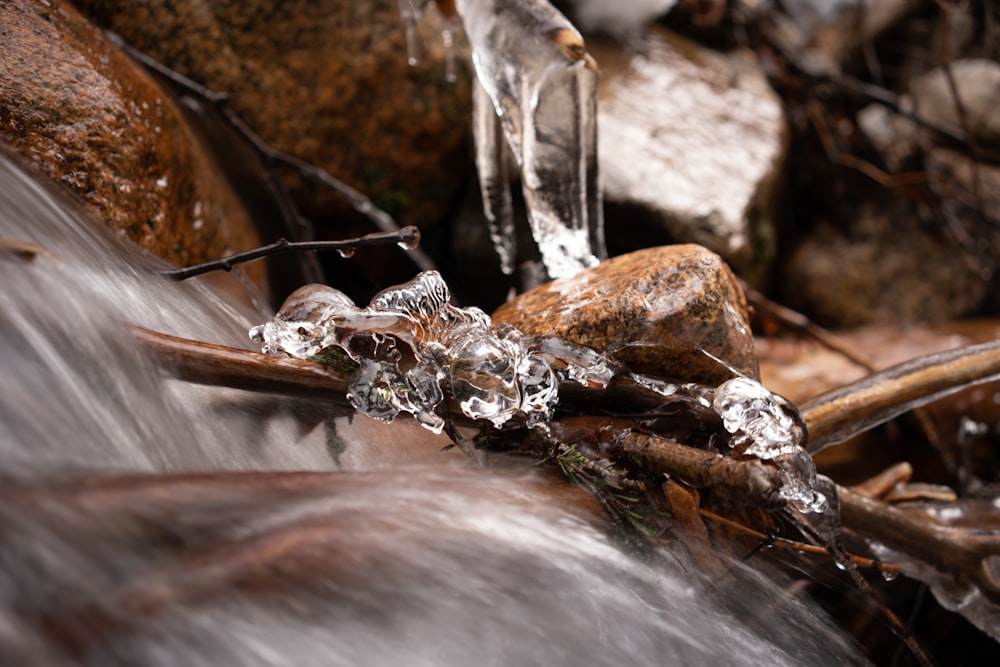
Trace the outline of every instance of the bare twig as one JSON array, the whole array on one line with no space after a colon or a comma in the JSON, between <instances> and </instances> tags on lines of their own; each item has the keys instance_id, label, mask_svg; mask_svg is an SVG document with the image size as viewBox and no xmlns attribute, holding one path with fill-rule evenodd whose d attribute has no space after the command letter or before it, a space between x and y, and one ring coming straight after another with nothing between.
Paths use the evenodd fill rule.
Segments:
<instances>
[{"instance_id":1,"label":"bare twig","mask_svg":"<svg viewBox=\"0 0 1000 667\"><path fill-rule=\"evenodd\" d=\"M152 354L167 370L180 379L196 383L346 402L345 396L348 380L346 375L321 364L297 359L267 355L229 347L200 342L152 331L141 327L130 326L131 331L141 346Z\"/></svg>"},{"instance_id":2,"label":"bare twig","mask_svg":"<svg viewBox=\"0 0 1000 667\"><path fill-rule=\"evenodd\" d=\"M740 284L749 303L757 310L772 318L788 329L816 341L828 349L841 355L848 360L870 372L874 372L876 368L872 361L865 357L858 351L844 343L828 331L813 322L804 315L772 300L753 288L741 279Z\"/></svg>"},{"instance_id":3,"label":"bare twig","mask_svg":"<svg viewBox=\"0 0 1000 667\"><path fill-rule=\"evenodd\" d=\"M777 547L789 549L805 553L809 553L830 556L829 550L822 546L805 543L766 534L739 523L731 520L705 509L699 509L699 514L710 520L727 526L737 531L754 537ZM848 554L850 561L860 567L873 568L890 575L900 574L900 568L896 565L883 562L853 554Z\"/></svg>"},{"instance_id":4,"label":"bare twig","mask_svg":"<svg viewBox=\"0 0 1000 667\"><path fill-rule=\"evenodd\" d=\"M973 385L1000 378L1000 340L920 357L895 366L825 393L801 406L801 414L808 427L809 437L806 450L814 453L829 445L836 444L927 403Z\"/></svg>"},{"instance_id":5,"label":"bare twig","mask_svg":"<svg viewBox=\"0 0 1000 667\"><path fill-rule=\"evenodd\" d=\"M412 225L394 231L373 233L358 238L342 240L325 241L290 242L283 238L269 245L231 255L221 259L185 268L164 270L159 273L172 280L180 281L216 270L229 271L235 265L268 256L297 251L348 251L358 248L393 243L401 244L407 247L418 244L420 237L419 230Z\"/></svg>"}]
</instances>

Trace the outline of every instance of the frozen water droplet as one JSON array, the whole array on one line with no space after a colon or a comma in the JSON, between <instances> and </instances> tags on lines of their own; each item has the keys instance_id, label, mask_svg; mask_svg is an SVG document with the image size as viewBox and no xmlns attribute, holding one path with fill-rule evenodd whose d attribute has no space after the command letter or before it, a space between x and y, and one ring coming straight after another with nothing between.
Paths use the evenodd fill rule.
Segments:
<instances>
[{"instance_id":1,"label":"frozen water droplet","mask_svg":"<svg viewBox=\"0 0 1000 667\"><path fill-rule=\"evenodd\" d=\"M744 377L737 377L723 383L716 390L712 406L722 419L724 428L731 434L730 445L737 454L777 462L782 485L778 494L794 508L804 513L824 513L829 507L829 498L817 489L817 478L815 465L811 457L801 446L803 432L791 415L792 407L754 380Z\"/></svg>"},{"instance_id":2,"label":"frozen water droplet","mask_svg":"<svg viewBox=\"0 0 1000 667\"><path fill-rule=\"evenodd\" d=\"M678 392L678 385L660 380L636 374L629 374L631 379L641 386L665 397L672 397Z\"/></svg>"},{"instance_id":3,"label":"frozen water droplet","mask_svg":"<svg viewBox=\"0 0 1000 667\"><path fill-rule=\"evenodd\" d=\"M397 243L398 247L406 251L413 250L419 246L421 239L421 235L419 231L414 229L412 234L404 240L402 240Z\"/></svg>"},{"instance_id":4,"label":"frozen water droplet","mask_svg":"<svg viewBox=\"0 0 1000 667\"><path fill-rule=\"evenodd\" d=\"M337 249L337 253L344 259L348 259L354 256L356 249L352 247L343 248Z\"/></svg>"},{"instance_id":5,"label":"frozen water droplet","mask_svg":"<svg viewBox=\"0 0 1000 667\"><path fill-rule=\"evenodd\" d=\"M899 573L895 571L886 570L882 570L881 575L884 580L888 582L891 582L897 579Z\"/></svg>"},{"instance_id":6,"label":"frozen water droplet","mask_svg":"<svg viewBox=\"0 0 1000 667\"><path fill-rule=\"evenodd\" d=\"M469 335L455 345L449 352L451 359L450 369L451 389L464 414L474 419L485 419L498 428L511 419L521 407L520 394L517 384L517 350L515 345L501 340L492 335Z\"/></svg>"}]
</instances>

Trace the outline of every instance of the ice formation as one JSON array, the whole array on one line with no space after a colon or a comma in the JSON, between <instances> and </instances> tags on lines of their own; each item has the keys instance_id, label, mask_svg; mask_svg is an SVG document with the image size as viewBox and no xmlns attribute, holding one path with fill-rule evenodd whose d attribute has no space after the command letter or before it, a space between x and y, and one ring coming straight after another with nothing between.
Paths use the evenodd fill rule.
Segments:
<instances>
[{"instance_id":1,"label":"ice formation","mask_svg":"<svg viewBox=\"0 0 1000 667\"><path fill-rule=\"evenodd\" d=\"M511 272L512 228L504 149L499 137L504 137L521 171L521 182L533 234L549 275L554 278L569 277L598 262L604 254L602 199L598 180L596 107L597 67L585 50L582 37L567 19L544 0L457 0L456 6L473 51L473 63L481 89L474 98L476 153L486 215L506 272Z\"/></svg>"},{"instance_id":2,"label":"ice formation","mask_svg":"<svg viewBox=\"0 0 1000 667\"><path fill-rule=\"evenodd\" d=\"M573 25L546 0L456 0L455 6L470 44L478 85L474 86L473 108L477 166L487 223L504 273L513 273L515 255L514 226L506 152L508 146L521 171L521 183L532 232L549 275L554 278L568 277L596 264L605 256L602 197L598 176L597 153L597 68ZM398 0L406 37L409 63L416 64L419 47L418 20L429 0ZM453 77L453 22L447 20L441 36L446 48L448 76Z\"/></svg>"},{"instance_id":3,"label":"ice formation","mask_svg":"<svg viewBox=\"0 0 1000 667\"><path fill-rule=\"evenodd\" d=\"M488 315L476 307L460 308L450 304L450 291L438 272L427 271L405 284L387 289L376 295L367 308L359 308L340 291L321 285L308 285L291 294L274 319L250 330L251 339L262 344L264 353L285 354L300 358L316 357L329 348L340 348L360 367L349 382L348 399L357 411L388 422L402 412L409 413L430 430L438 433L446 426L448 395L467 418L489 422L498 429L512 421L533 426L548 421L557 401L558 381L569 380L592 386L606 385L614 373L601 354L554 339L522 336L518 330L505 324L494 328ZM560 355L560 363L554 366L550 361L554 352Z\"/></svg>"},{"instance_id":4,"label":"ice formation","mask_svg":"<svg viewBox=\"0 0 1000 667\"><path fill-rule=\"evenodd\" d=\"M781 399L754 380L740 375L725 382L715 390L712 406L722 419L724 428L731 434L730 444L735 454L772 461L778 465L782 485L779 495L802 512L824 512L828 505L827 497L816 489L816 469L813 460L801 445L804 434Z\"/></svg>"}]
</instances>

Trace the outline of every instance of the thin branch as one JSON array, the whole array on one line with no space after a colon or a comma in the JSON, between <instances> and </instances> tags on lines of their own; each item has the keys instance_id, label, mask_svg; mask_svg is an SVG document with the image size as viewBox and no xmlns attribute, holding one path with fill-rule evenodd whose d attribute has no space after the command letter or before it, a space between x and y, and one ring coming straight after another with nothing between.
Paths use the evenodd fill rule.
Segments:
<instances>
[{"instance_id":1,"label":"thin branch","mask_svg":"<svg viewBox=\"0 0 1000 667\"><path fill-rule=\"evenodd\" d=\"M753 288L746 281L740 280L740 284L748 301L754 308L772 318L786 328L803 336L812 339L828 349L839 354L853 363L870 372L877 370L873 362L823 328L813 322L805 315L772 300Z\"/></svg>"},{"instance_id":2,"label":"thin branch","mask_svg":"<svg viewBox=\"0 0 1000 667\"><path fill-rule=\"evenodd\" d=\"M749 303L760 311L762 311L790 330L811 339L871 373L877 372L878 368L872 361L856 350L839 339L830 332L811 321L807 316L771 300L741 280L740 282ZM942 459L954 474L953 467L943 454L945 450L937 427L928 412L919 408L913 410L913 417L928 442L934 449L942 454Z\"/></svg>"},{"instance_id":3,"label":"thin branch","mask_svg":"<svg viewBox=\"0 0 1000 667\"><path fill-rule=\"evenodd\" d=\"M699 514L710 520L727 526L737 531L754 537L777 547L789 549L801 552L830 556L829 550L825 547L796 541L780 537L771 536L729 519L704 509L698 509ZM849 561L860 567L873 568L890 575L896 575L900 573L900 568L896 565L883 562L853 554L848 554Z\"/></svg>"},{"instance_id":4,"label":"thin branch","mask_svg":"<svg viewBox=\"0 0 1000 667\"><path fill-rule=\"evenodd\" d=\"M993 577L987 564L987 559L1000 557L1000 532L945 526L930 518L923 512L911 513L843 487L837 486L843 526L864 537L931 566L939 572L947 572L958 581L973 581L982 593L994 602L1000 602L1000 583Z\"/></svg>"},{"instance_id":5,"label":"thin branch","mask_svg":"<svg viewBox=\"0 0 1000 667\"><path fill-rule=\"evenodd\" d=\"M290 242L286 239L280 239L274 243L247 251L236 253L221 259L184 268L164 270L159 273L172 280L180 281L216 270L229 271L235 265L268 256L299 251L351 251L357 248L394 243L409 247L419 243L420 233L416 227L408 226L394 231L373 233L352 239L327 241Z\"/></svg>"},{"instance_id":6,"label":"thin branch","mask_svg":"<svg viewBox=\"0 0 1000 667\"><path fill-rule=\"evenodd\" d=\"M302 360L262 354L234 348L196 341L153 331L137 326L128 326L140 346L147 350L166 370L179 379L195 383L329 400L346 403L347 375L320 364Z\"/></svg>"}]
</instances>

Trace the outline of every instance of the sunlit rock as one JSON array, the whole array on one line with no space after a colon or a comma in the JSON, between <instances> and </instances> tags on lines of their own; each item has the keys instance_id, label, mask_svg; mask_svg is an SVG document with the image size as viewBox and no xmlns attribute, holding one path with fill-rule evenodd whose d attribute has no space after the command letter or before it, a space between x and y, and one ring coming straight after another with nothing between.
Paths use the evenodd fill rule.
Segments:
<instances>
[{"instance_id":1,"label":"sunlit rock","mask_svg":"<svg viewBox=\"0 0 1000 667\"><path fill-rule=\"evenodd\" d=\"M764 262L771 253L770 240L776 182L786 151L786 130L780 101L755 66L737 56L723 56L678 37L661 28L652 28L638 43L637 52L625 54L620 48L592 42L592 50L602 68L599 114L600 164L608 209L607 235L610 247L633 248L668 242L692 242L704 245L743 269L750 261Z\"/></svg>"},{"instance_id":2,"label":"sunlit rock","mask_svg":"<svg viewBox=\"0 0 1000 667\"><path fill-rule=\"evenodd\" d=\"M757 370L745 299L728 266L714 253L694 244L645 249L609 260L570 279L554 281L522 295L500 307L493 315L495 322L507 322L526 334L551 334L603 351L635 372L687 382L718 384L732 377L730 369L698 350L704 350L738 371L756 378Z\"/></svg>"},{"instance_id":3,"label":"sunlit rock","mask_svg":"<svg viewBox=\"0 0 1000 667\"><path fill-rule=\"evenodd\" d=\"M157 255L180 265L204 261L260 245L247 213L220 174L218 167L205 153L180 111L152 78L117 49L75 11L59 2L43 3L17 0L0 4L0 23L3 27L3 47L0 51L0 130L9 144L96 209L102 220L116 231ZM246 269L256 281L264 278L261 264Z\"/></svg>"}]
</instances>

